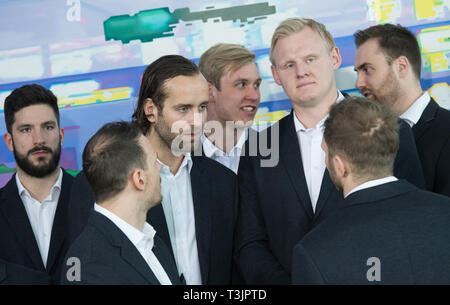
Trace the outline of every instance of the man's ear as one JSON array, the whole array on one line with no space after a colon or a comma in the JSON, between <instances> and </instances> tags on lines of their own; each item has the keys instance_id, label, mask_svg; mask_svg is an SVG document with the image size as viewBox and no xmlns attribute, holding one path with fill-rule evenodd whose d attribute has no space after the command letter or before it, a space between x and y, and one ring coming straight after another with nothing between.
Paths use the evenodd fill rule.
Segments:
<instances>
[{"instance_id":1,"label":"man's ear","mask_svg":"<svg viewBox=\"0 0 450 305\"><path fill-rule=\"evenodd\" d=\"M151 98L146 98L144 101L144 105L143 109L145 114L147 118L150 123L155 123L158 116L158 109Z\"/></svg>"},{"instance_id":2,"label":"man's ear","mask_svg":"<svg viewBox=\"0 0 450 305\"><path fill-rule=\"evenodd\" d=\"M275 66L273 65L271 65L271 69L273 77L273 78L276 83L277 84L281 86L281 84L277 70Z\"/></svg>"},{"instance_id":3,"label":"man's ear","mask_svg":"<svg viewBox=\"0 0 450 305\"><path fill-rule=\"evenodd\" d=\"M9 133L5 133L4 136L4 141L9 150L12 152L14 151L13 144L12 135Z\"/></svg>"},{"instance_id":4,"label":"man's ear","mask_svg":"<svg viewBox=\"0 0 450 305\"><path fill-rule=\"evenodd\" d=\"M335 165L336 172L339 176L341 178L345 178L349 175L350 171L351 170L348 162L346 159L339 155L335 155L333 158L333 161Z\"/></svg>"},{"instance_id":5,"label":"man's ear","mask_svg":"<svg viewBox=\"0 0 450 305\"><path fill-rule=\"evenodd\" d=\"M409 73L411 68L408 59L404 56L400 56L394 60L394 64L399 78L405 78Z\"/></svg>"},{"instance_id":6,"label":"man's ear","mask_svg":"<svg viewBox=\"0 0 450 305\"><path fill-rule=\"evenodd\" d=\"M331 51L331 56L333 65L333 69L336 70L340 67L342 60L339 49L338 47L334 47Z\"/></svg>"},{"instance_id":7,"label":"man's ear","mask_svg":"<svg viewBox=\"0 0 450 305\"><path fill-rule=\"evenodd\" d=\"M134 188L140 191L142 191L145 189L146 179L145 173L140 169L135 169L131 172L130 181Z\"/></svg>"},{"instance_id":8,"label":"man's ear","mask_svg":"<svg viewBox=\"0 0 450 305\"><path fill-rule=\"evenodd\" d=\"M216 97L216 93L218 90L212 83L208 82L209 99L209 103L215 103Z\"/></svg>"}]
</instances>

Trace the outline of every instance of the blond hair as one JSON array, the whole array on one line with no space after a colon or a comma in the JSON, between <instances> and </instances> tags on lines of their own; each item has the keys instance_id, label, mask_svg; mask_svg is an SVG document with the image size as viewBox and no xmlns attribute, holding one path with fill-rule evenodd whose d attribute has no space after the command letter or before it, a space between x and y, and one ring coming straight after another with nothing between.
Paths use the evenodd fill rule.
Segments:
<instances>
[{"instance_id":1,"label":"blond hair","mask_svg":"<svg viewBox=\"0 0 450 305\"><path fill-rule=\"evenodd\" d=\"M255 61L255 55L244 47L237 44L231 44L219 43L210 48L201 55L199 62L199 69L207 81L215 86L220 91L220 80L225 73L233 73L245 65Z\"/></svg>"},{"instance_id":2,"label":"blond hair","mask_svg":"<svg viewBox=\"0 0 450 305\"><path fill-rule=\"evenodd\" d=\"M310 28L321 36L321 38L325 41L327 48L331 51L336 45L332 36L328 31L324 25L312 19L304 18L290 18L283 21L276 29L272 37L271 46L269 57L271 62L274 66L276 65L273 53L276 45L279 40L286 37L301 31L306 27Z\"/></svg>"}]
</instances>

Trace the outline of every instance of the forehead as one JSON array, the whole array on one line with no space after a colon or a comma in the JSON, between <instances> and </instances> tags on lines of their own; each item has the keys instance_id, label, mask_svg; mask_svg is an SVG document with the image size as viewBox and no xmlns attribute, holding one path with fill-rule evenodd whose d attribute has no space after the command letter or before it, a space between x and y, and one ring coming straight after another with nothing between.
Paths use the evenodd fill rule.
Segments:
<instances>
[{"instance_id":1,"label":"forehead","mask_svg":"<svg viewBox=\"0 0 450 305\"><path fill-rule=\"evenodd\" d=\"M230 71L231 65L228 66L225 73L224 74L221 79L226 80L230 80L232 81L238 79L244 79L255 80L260 78L260 76L255 62L249 62L241 67L235 71Z\"/></svg>"},{"instance_id":2,"label":"forehead","mask_svg":"<svg viewBox=\"0 0 450 305\"><path fill-rule=\"evenodd\" d=\"M165 89L167 97L164 103L172 103L194 104L201 103L208 100L208 87L207 83L205 79L201 74L190 76L178 76L169 80L165 82Z\"/></svg>"},{"instance_id":3,"label":"forehead","mask_svg":"<svg viewBox=\"0 0 450 305\"><path fill-rule=\"evenodd\" d=\"M276 44L274 48L274 56L280 60L284 57L293 54L304 54L324 52L327 51L327 47L326 43L319 33L318 33L309 27L306 27L300 31L279 39Z\"/></svg>"},{"instance_id":4,"label":"forehead","mask_svg":"<svg viewBox=\"0 0 450 305\"><path fill-rule=\"evenodd\" d=\"M355 62L357 63L361 61L362 61L385 58L384 54L380 48L379 45L378 41L375 39L369 39L357 48L355 55Z\"/></svg>"},{"instance_id":5,"label":"forehead","mask_svg":"<svg viewBox=\"0 0 450 305\"><path fill-rule=\"evenodd\" d=\"M14 120L14 124L12 125L19 124L21 125L26 124L32 125L39 124L49 121L53 121L56 122L57 120L56 115L53 109L49 105L43 104L39 104L37 105L33 105L25 107L15 113Z\"/></svg>"}]
</instances>

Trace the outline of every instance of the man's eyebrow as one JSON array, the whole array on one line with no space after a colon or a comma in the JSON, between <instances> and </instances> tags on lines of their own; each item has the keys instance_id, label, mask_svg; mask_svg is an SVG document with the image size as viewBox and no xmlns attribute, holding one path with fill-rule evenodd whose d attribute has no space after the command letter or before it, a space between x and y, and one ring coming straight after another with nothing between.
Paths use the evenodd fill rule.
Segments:
<instances>
[{"instance_id":1,"label":"man's eyebrow","mask_svg":"<svg viewBox=\"0 0 450 305\"><path fill-rule=\"evenodd\" d=\"M368 63L364 63L358 66L359 67L354 67L354 71L358 72L357 71L367 67L369 65Z\"/></svg>"}]
</instances>

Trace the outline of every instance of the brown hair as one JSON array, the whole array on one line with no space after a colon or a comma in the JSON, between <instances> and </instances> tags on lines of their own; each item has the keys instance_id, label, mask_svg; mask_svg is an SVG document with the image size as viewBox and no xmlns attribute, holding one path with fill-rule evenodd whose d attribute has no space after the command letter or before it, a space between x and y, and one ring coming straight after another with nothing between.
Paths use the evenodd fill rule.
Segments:
<instances>
[{"instance_id":1,"label":"brown hair","mask_svg":"<svg viewBox=\"0 0 450 305\"><path fill-rule=\"evenodd\" d=\"M379 177L387 175L392 175L394 161L397 153L399 142L399 125L398 118L389 110L376 102L366 100L364 97L348 97L339 103L332 106L330 110L329 116L325 122L324 139L328 148L329 160L335 155L341 155L350 162L353 174L357 177Z\"/></svg>"},{"instance_id":2,"label":"brown hair","mask_svg":"<svg viewBox=\"0 0 450 305\"><path fill-rule=\"evenodd\" d=\"M255 55L244 47L237 44L230 44L220 43L222 44L217 44L210 48L201 55L199 62L199 69L207 81L215 86L220 91L220 81L223 75L228 72L233 73L245 65L255 61Z\"/></svg>"},{"instance_id":3,"label":"brown hair","mask_svg":"<svg viewBox=\"0 0 450 305\"><path fill-rule=\"evenodd\" d=\"M355 43L358 48L367 41L371 39L377 39L380 48L384 54L389 65L397 58L401 56L405 56L412 66L415 76L420 80L421 70L421 52L417 41L414 35L406 28L399 25L387 24L383 24L370 27L366 29L355 32L354 37Z\"/></svg>"}]
</instances>

